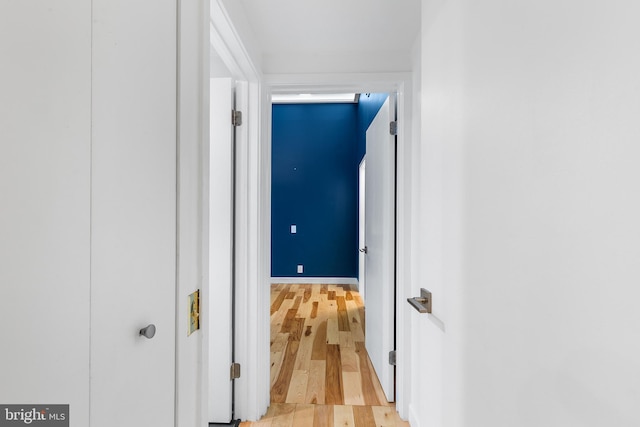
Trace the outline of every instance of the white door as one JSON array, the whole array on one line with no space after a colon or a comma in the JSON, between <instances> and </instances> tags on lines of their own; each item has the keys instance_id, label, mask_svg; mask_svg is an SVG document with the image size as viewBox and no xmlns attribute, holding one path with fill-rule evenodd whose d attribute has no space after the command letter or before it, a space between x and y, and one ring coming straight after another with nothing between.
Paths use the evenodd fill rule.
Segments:
<instances>
[{"instance_id":1,"label":"white door","mask_svg":"<svg viewBox=\"0 0 640 427\"><path fill-rule=\"evenodd\" d=\"M90 353L91 390L90 427L173 427L175 410L176 208L176 0L162 0L154 2L152 14L146 1L93 0L92 70L91 235L91 334ZM140 335L140 330L152 324L157 330L150 339Z\"/></svg>"},{"instance_id":2,"label":"white door","mask_svg":"<svg viewBox=\"0 0 640 427\"><path fill-rule=\"evenodd\" d=\"M359 219L358 233L359 249L358 278L358 290L362 298L366 298L365 293L365 274L366 252L365 235L366 213L366 208L365 210L366 202L365 192L366 184L366 161L364 157L360 164L359 169Z\"/></svg>"},{"instance_id":3,"label":"white door","mask_svg":"<svg viewBox=\"0 0 640 427\"><path fill-rule=\"evenodd\" d=\"M208 203L209 221L208 246L209 250L209 332L209 371L208 380L209 392L208 401L210 422L227 423L232 419L232 381L230 377L230 369L232 362L232 309L233 299L232 292L233 270L233 205L234 143L231 113L234 106L233 83L231 78L216 78L210 80L210 127L209 160L209 199Z\"/></svg>"},{"instance_id":4,"label":"white door","mask_svg":"<svg viewBox=\"0 0 640 427\"><path fill-rule=\"evenodd\" d=\"M391 94L380 109L366 133L366 203L365 244L367 248L365 264L366 297L365 301L366 315L366 347L388 401L394 401L394 368L389 363L389 352L394 350L394 315L395 269L394 265L395 247L394 225L395 221L395 137L390 134L390 123L395 117L395 96Z\"/></svg>"}]
</instances>

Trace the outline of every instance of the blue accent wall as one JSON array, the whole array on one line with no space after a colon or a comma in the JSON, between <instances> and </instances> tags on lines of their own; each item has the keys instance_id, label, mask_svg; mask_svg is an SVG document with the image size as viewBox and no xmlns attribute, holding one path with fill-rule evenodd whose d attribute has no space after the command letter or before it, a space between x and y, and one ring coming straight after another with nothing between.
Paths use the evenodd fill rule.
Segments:
<instances>
[{"instance_id":1,"label":"blue accent wall","mask_svg":"<svg viewBox=\"0 0 640 427\"><path fill-rule=\"evenodd\" d=\"M275 277L356 277L358 261L357 235L358 217L358 165L357 152L358 106L354 104L277 104L273 106L272 141L272 256L271 274ZM294 223L297 227L297 234L291 234L289 228ZM304 265L304 273L297 274L297 264Z\"/></svg>"},{"instance_id":2,"label":"blue accent wall","mask_svg":"<svg viewBox=\"0 0 640 427\"><path fill-rule=\"evenodd\" d=\"M366 149L366 131L386 99L388 94L362 94L358 104L274 104L272 112L272 165L271 276L276 277L345 277L354 278L358 276L358 168ZM290 225L297 225L297 234L291 234ZM297 265L304 265L303 274L297 274Z\"/></svg>"}]
</instances>

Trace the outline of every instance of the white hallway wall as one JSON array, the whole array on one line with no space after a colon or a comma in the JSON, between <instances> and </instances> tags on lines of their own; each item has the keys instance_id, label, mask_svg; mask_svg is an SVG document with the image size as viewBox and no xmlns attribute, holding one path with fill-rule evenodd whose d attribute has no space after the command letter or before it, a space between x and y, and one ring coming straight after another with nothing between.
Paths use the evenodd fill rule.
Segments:
<instances>
[{"instance_id":1,"label":"white hallway wall","mask_svg":"<svg viewBox=\"0 0 640 427\"><path fill-rule=\"evenodd\" d=\"M640 4L623 1L601 2L576 0L525 2L504 0L423 0L422 49L422 111L420 216L417 260L422 261L424 283L434 291L434 317L414 315L414 372L424 372L423 381L413 383L412 426L482 427L533 426L639 426L637 403L640 399L640 312L635 305L640 295L640 197L640 144L640 99L638 42L640 31L635 18L640 12Z\"/></svg>"}]
</instances>

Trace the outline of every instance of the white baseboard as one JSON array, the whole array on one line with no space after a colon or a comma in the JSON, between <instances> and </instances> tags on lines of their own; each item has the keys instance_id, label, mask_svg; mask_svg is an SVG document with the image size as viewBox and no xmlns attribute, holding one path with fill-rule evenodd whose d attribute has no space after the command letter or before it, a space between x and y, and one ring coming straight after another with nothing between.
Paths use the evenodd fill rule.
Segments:
<instances>
[{"instance_id":1,"label":"white baseboard","mask_svg":"<svg viewBox=\"0 0 640 427\"><path fill-rule=\"evenodd\" d=\"M339 284L358 285L358 278L332 277L271 277L271 283L296 284Z\"/></svg>"}]
</instances>

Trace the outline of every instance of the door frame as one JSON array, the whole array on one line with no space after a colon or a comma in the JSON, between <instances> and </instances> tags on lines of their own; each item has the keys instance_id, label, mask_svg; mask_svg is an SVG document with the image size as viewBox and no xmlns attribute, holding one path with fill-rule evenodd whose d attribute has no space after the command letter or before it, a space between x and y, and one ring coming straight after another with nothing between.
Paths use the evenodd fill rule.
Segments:
<instances>
[{"instance_id":1,"label":"door frame","mask_svg":"<svg viewBox=\"0 0 640 427\"><path fill-rule=\"evenodd\" d=\"M397 172L396 255L397 259L396 278L396 328L395 332L397 353L396 364L396 408L403 419L407 419L408 415L407 407L410 382L408 375L408 369L410 365L410 314L407 304L400 304L411 294L410 277L410 254L411 242L409 232L410 228L411 212L410 195L412 124L412 73L326 73L324 74L272 74L263 76L264 94L261 105L263 122L261 144L263 145L261 163L266 166L259 178L261 187L267 191L259 198L262 204L255 207L264 212L271 212L270 190L271 114L271 94L323 92L328 93L346 92L365 93L397 93L397 115L398 119L397 152ZM265 274L261 279L257 295L265 308L269 306L269 277ZM270 354L268 349L256 347L255 350L261 359L260 364L268 368ZM262 246L260 257L263 264L270 265L270 246ZM261 240L268 243L270 238L269 223L264 226ZM268 321L263 330L269 336Z\"/></svg>"},{"instance_id":2,"label":"door frame","mask_svg":"<svg viewBox=\"0 0 640 427\"><path fill-rule=\"evenodd\" d=\"M257 302L255 289L264 268L258 256L261 243L260 231L263 220L258 198L263 192L255 188L259 181L261 151L260 140L261 116L260 108L261 90L260 75L233 24L231 14L222 0L213 0L210 5L209 36L210 47L215 50L231 73L236 83L236 109L243 112L242 125L236 128L235 201L235 293L234 320L235 362L241 364L241 377L234 382L234 417L238 419L257 419L263 406L268 405L268 398L261 398L259 391L269 385L269 374L256 355L258 347L268 347L269 337L261 333L262 318L268 318L268 307L262 308ZM207 360L207 344L203 348L203 360ZM203 288L208 290L208 283L203 283ZM203 307L205 314L211 307ZM205 333L207 343L211 337ZM204 392L203 403L207 407Z\"/></svg>"},{"instance_id":3,"label":"door frame","mask_svg":"<svg viewBox=\"0 0 640 427\"><path fill-rule=\"evenodd\" d=\"M178 74L178 174L177 178L178 198L177 232L178 244L176 304L176 374L175 425L208 426L208 394L209 341L215 338L208 326L209 300L208 260L209 254L203 234L209 232L203 200L208 196L208 186L204 183L206 169L205 156L209 141L209 57L211 49L215 50L231 73L236 83L236 106L244 112L244 124L236 131L237 140L246 142L238 145L236 161L237 190L236 195L236 299L242 302L235 305L235 361L242 365L242 377L234 382L235 418L251 419L261 415L261 408L268 406L268 387L265 400L260 400L260 379L266 368L258 364L255 354L262 338L258 333L260 316L250 315L261 310L254 296L256 283L261 276L257 245L261 220L258 196L263 193L255 188L257 182L261 121L260 110L261 88L260 75L242 41L222 0L213 0L209 2L183 2L179 4L180 10ZM186 334L188 315L187 296L200 288L200 330L190 336ZM267 370L263 388L269 385L269 374Z\"/></svg>"}]
</instances>

